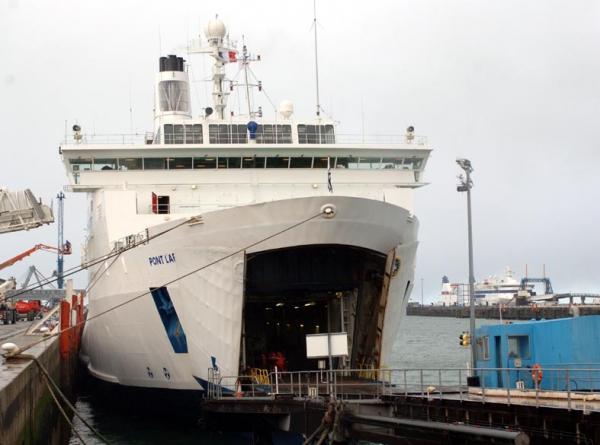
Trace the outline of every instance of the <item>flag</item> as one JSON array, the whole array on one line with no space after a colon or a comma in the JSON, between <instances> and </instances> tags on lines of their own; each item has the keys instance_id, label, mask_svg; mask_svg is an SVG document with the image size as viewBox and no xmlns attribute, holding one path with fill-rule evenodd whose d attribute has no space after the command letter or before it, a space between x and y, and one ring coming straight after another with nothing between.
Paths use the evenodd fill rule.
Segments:
<instances>
[{"instance_id":1,"label":"flag","mask_svg":"<svg viewBox=\"0 0 600 445\"><path fill-rule=\"evenodd\" d=\"M224 62L229 63L233 62L237 62L237 51L233 50L224 50L218 52L218 57Z\"/></svg>"}]
</instances>

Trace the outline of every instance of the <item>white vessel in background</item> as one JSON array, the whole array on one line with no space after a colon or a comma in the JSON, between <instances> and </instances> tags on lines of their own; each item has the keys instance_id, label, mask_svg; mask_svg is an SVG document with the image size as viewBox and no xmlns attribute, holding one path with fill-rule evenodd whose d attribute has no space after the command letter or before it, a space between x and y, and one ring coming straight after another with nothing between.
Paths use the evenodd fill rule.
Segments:
<instances>
[{"instance_id":1,"label":"white vessel in background","mask_svg":"<svg viewBox=\"0 0 600 445\"><path fill-rule=\"evenodd\" d=\"M348 332L349 357L335 362L337 367L386 366L413 284L418 224L413 207L413 190L424 185L422 176L430 151L423 137L415 136L413 128L396 138L338 134L336 123L319 115L309 120L295 119L291 102L285 100L270 120L252 103L251 84L263 89L247 66L254 59L244 46L240 54L228 39L224 24L215 18L205 27L206 45L193 50L213 57L213 105L195 115L191 112L188 73L183 58L172 55L161 58L156 82L154 131L142 138L89 136L76 124L72 141L61 144L61 152L70 182L69 191L89 194L88 235L83 255L86 262L111 252L120 254L90 269L88 320L83 335L81 356L92 376L104 381L130 387L201 391L206 388L209 369L219 368L222 375L235 376L245 367L264 367L266 354L277 350L285 356L287 370L316 369L316 360L306 360L305 334L323 332ZM229 91L239 85L245 90L249 113L240 116L225 110ZM240 85L225 80L225 65L238 62L242 73L251 77ZM93 317L118 305L123 305L103 316Z\"/></svg>"},{"instance_id":2,"label":"white vessel in background","mask_svg":"<svg viewBox=\"0 0 600 445\"><path fill-rule=\"evenodd\" d=\"M476 304L481 305L489 305L506 304L513 300L521 289L521 281L514 278L513 270L509 267L506 267L503 277L491 276L480 282L476 282L474 286L475 300ZM462 283L451 283L447 276L442 277L442 285L441 296L439 304L447 306L460 305L469 305L468 284ZM531 293L535 285L531 283L525 283L525 289Z\"/></svg>"}]
</instances>

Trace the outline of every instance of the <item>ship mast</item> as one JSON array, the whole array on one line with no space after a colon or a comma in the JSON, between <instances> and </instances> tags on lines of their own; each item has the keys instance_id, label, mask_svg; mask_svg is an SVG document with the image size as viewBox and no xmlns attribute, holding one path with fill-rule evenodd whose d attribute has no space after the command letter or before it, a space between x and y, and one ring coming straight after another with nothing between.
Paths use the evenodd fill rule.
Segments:
<instances>
[{"instance_id":1,"label":"ship mast","mask_svg":"<svg viewBox=\"0 0 600 445\"><path fill-rule=\"evenodd\" d=\"M317 25L316 0L313 0L313 8L314 16L313 20L314 36L314 44L315 66L316 90L316 114L319 118L321 109L320 103L319 88L319 79L318 56L318 48L317 44L318 40L317 31Z\"/></svg>"},{"instance_id":2,"label":"ship mast","mask_svg":"<svg viewBox=\"0 0 600 445\"><path fill-rule=\"evenodd\" d=\"M218 119L224 119L229 92L224 89L225 71L225 63L237 62L237 51L233 46L229 40L224 23L216 17L207 24L204 29L204 33L208 43L208 47L190 48L189 53L209 54L214 60L212 71L213 93L212 92L214 109L216 115Z\"/></svg>"}]
</instances>

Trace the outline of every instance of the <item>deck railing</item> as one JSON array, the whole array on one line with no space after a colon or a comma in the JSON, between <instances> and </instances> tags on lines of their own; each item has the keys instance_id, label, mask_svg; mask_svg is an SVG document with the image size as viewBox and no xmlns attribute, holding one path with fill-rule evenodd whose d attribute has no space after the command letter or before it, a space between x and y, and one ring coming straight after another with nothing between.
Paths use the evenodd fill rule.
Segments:
<instances>
[{"instance_id":1,"label":"deck railing","mask_svg":"<svg viewBox=\"0 0 600 445\"><path fill-rule=\"evenodd\" d=\"M61 145L94 144L129 145L152 145L153 141L152 136L146 133L137 133L89 134L79 134L76 139L74 136L66 136ZM346 144L380 144L384 145L395 144L406 144L421 147L427 144L427 137L420 135L390 134L370 134L366 135L358 134L336 134L333 145ZM218 139L211 143L207 136L202 143L193 143L189 141L185 144L183 139L177 143L170 143L167 145L174 145L178 147L195 146L229 145L238 141L229 139L225 141ZM289 137L280 141L274 139L272 143L263 142L256 143L256 147L267 147L271 145L282 145L289 144ZM304 143L298 145L305 146L324 145L326 141L314 144ZM248 144L244 140L243 145ZM294 145L299 144L294 141ZM165 143L163 138L161 142Z\"/></svg>"},{"instance_id":2,"label":"deck railing","mask_svg":"<svg viewBox=\"0 0 600 445\"><path fill-rule=\"evenodd\" d=\"M273 371L268 374L268 383L258 381L256 377L251 375L219 377L210 382L211 387L220 389L208 394L209 398L243 397L247 398L283 396L308 399L331 396L340 400L359 399L379 399L389 396L440 398L450 398L462 401L466 400L484 403L492 401L509 404L519 401L538 407L555 407L560 404L569 409L581 409L591 411L600 411L600 364L583 365L558 365L541 369L541 377L530 368L476 368L475 373L479 378L479 386L468 386L468 379L473 374L468 368L386 369L371 369L366 375L364 369L293 371Z\"/></svg>"}]
</instances>

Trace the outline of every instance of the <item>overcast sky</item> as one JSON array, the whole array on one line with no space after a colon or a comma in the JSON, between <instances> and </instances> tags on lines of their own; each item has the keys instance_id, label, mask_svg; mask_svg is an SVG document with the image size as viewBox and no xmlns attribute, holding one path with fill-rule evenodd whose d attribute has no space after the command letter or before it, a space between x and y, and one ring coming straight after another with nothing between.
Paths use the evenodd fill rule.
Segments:
<instances>
[{"instance_id":1,"label":"overcast sky","mask_svg":"<svg viewBox=\"0 0 600 445\"><path fill-rule=\"evenodd\" d=\"M416 191L416 212L421 224L414 298L420 299L420 278L424 279L425 300L437 300L443 274L455 281L467 280L466 198L456 191L457 157L470 157L474 166L473 212L476 279L501 273L509 264L520 277L528 264L530 276L541 275L543 263L556 291L600 291L600 244L597 232L600 214L600 49L600 5L597 1L431 0L350 2L338 0L318 1L321 96L324 109L341 123L339 133L360 133L362 107L366 134L401 134L408 125L414 125L418 134L427 135L433 151L424 179L431 184ZM28 188L48 203L67 181L57 150L67 126L77 122L88 132L121 133L140 131L152 130L153 83L159 55L175 52L183 56L186 41L197 36L204 24L218 12L235 39L243 34L251 51L261 54L263 61L253 67L273 101L293 100L297 118L314 116L314 78L311 0L285 1L66 1L0 0L0 184L14 190ZM56 245L56 226L0 236L0 261L40 242ZM67 194L65 235L77 248L83 240L86 216L84 194ZM192 77L195 81L192 102L197 115L208 101L204 82L209 63L194 55ZM22 279L28 266L34 263L47 275L54 269L55 255L40 253L2 273ZM79 248L66 262L67 267L79 263ZM261 99L264 111L271 109L267 99Z\"/></svg>"}]
</instances>

